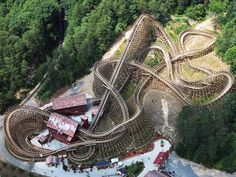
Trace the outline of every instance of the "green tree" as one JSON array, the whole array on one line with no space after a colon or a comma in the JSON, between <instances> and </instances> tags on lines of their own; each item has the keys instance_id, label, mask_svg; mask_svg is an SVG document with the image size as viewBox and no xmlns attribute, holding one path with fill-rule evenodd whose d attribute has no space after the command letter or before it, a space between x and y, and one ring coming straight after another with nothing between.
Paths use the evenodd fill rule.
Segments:
<instances>
[{"instance_id":1,"label":"green tree","mask_svg":"<svg viewBox=\"0 0 236 177\"><path fill-rule=\"evenodd\" d=\"M236 156L235 155L236 138L235 134L236 130L236 118L235 114L236 106L236 93L227 95L221 103L220 102L208 108L207 107L191 106L184 107L180 113L177 122L177 128L179 136L180 137L176 147L176 151L179 155L183 157L194 161L198 163L201 163L208 167L212 167L231 172L235 171L236 166L235 165Z\"/></svg>"},{"instance_id":2,"label":"green tree","mask_svg":"<svg viewBox=\"0 0 236 177\"><path fill-rule=\"evenodd\" d=\"M236 70L235 65L235 56L236 36L236 32L235 28L236 20L236 3L235 1L231 1L227 3L226 14L220 14L217 21L220 22L220 23L222 30L216 42L216 50L218 55L223 58L223 60L227 62L230 66L231 67L231 71L235 74Z\"/></svg>"},{"instance_id":3,"label":"green tree","mask_svg":"<svg viewBox=\"0 0 236 177\"><path fill-rule=\"evenodd\" d=\"M222 0L224 1L220 0L211 0L209 4L209 11L213 12L217 14L219 14L225 12L225 11L227 7L228 0Z\"/></svg>"},{"instance_id":4,"label":"green tree","mask_svg":"<svg viewBox=\"0 0 236 177\"><path fill-rule=\"evenodd\" d=\"M32 80L35 78L41 79L43 75L36 77L34 77L35 71L38 66L45 61L46 55L49 55L58 43L59 30L58 26L60 18L60 9L56 0L43 1L35 0L16 0L12 1L1 1L0 5L0 9L5 9L0 14L0 56L0 75L2 78L0 84L0 113L4 112L8 106L15 104L19 101L16 97L16 93L26 89L27 90L33 86L36 81Z\"/></svg>"},{"instance_id":5,"label":"green tree","mask_svg":"<svg viewBox=\"0 0 236 177\"><path fill-rule=\"evenodd\" d=\"M233 47L228 49L225 54L224 59L230 66L231 67L231 71L235 74L236 74L236 45L234 46Z\"/></svg>"},{"instance_id":6,"label":"green tree","mask_svg":"<svg viewBox=\"0 0 236 177\"><path fill-rule=\"evenodd\" d=\"M203 4L199 4L195 6L191 6L187 8L186 15L190 18L196 20L202 20L206 15L206 10Z\"/></svg>"}]
</instances>

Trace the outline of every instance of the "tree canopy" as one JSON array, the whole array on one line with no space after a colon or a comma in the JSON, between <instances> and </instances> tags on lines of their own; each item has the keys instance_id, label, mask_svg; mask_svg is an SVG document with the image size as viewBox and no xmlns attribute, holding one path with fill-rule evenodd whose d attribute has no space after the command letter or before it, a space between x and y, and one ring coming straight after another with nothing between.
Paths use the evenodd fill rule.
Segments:
<instances>
[{"instance_id":1,"label":"tree canopy","mask_svg":"<svg viewBox=\"0 0 236 177\"><path fill-rule=\"evenodd\" d=\"M226 96L222 102L209 107L190 106L184 107L179 116L177 123L177 129L179 134L180 140L176 147L176 150L179 155L183 157L205 165L208 167L212 167L227 171L228 172L232 172L236 171L236 93Z\"/></svg>"},{"instance_id":2,"label":"tree canopy","mask_svg":"<svg viewBox=\"0 0 236 177\"><path fill-rule=\"evenodd\" d=\"M230 65L232 73L236 75L236 62L235 53L236 53L235 49L236 45L236 1L231 1L229 2L226 0L221 3L221 8L219 4L220 4L219 0L215 0L211 2L210 6L210 10L211 10L216 13L218 13L217 16L217 20L220 25L222 29L216 43L216 47L217 53L226 62Z\"/></svg>"},{"instance_id":3,"label":"tree canopy","mask_svg":"<svg viewBox=\"0 0 236 177\"><path fill-rule=\"evenodd\" d=\"M55 64L48 63L47 65L50 72L55 74L49 74L49 79L39 94L40 99L48 98L50 94L54 93L56 89L61 87L66 84L70 84L76 78L80 77L89 72L89 70L94 63L99 60L108 48L127 26L128 25L135 21L142 12L146 12L154 14L159 21L164 22L168 21L171 14L175 13L176 9L178 8L180 3L174 0L161 1L153 0L102 0L82 0L78 1L72 0L62 0L62 4L65 8L68 24L64 41L62 46L57 50L56 55L53 55L49 61L54 60L57 62L56 66L65 70L62 71L56 69ZM186 9L188 5L196 4L194 2L182 7ZM67 74L71 77L64 78ZM67 67L64 63L66 59ZM195 1L198 2L204 3L203 1ZM61 59L57 59L59 55Z\"/></svg>"},{"instance_id":4,"label":"tree canopy","mask_svg":"<svg viewBox=\"0 0 236 177\"><path fill-rule=\"evenodd\" d=\"M218 15L217 21L221 24L222 30L217 41L217 52L225 61L231 65L231 70L235 73L235 65L234 58L236 38L235 32L236 6L234 1L224 0L214 0L210 1L202 0L168 0L164 1L152 0L61 0L47 0L43 1L35 0L2 0L0 3L0 33L1 43L0 52L1 56L0 61L0 75L2 79L0 82L0 110L1 114L8 106L15 104L20 100L16 95L16 93L28 92L43 76L48 71L48 78L38 96L41 99L47 99L58 89L73 82L77 78L82 76L87 73L95 61L99 60L107 49L129 24L133 23L142 12L152 13L160 21L164 23L169 20L171 14L184 14L191 18L198 20L202 20L208 11Z\"/></svg>"},{"instance_id":5,"label":"tree canopy","mask_svg":"<svg viewBox=\"0 0 236 177\"><path fill-rule=\"evenodd\" d=\"M58 42L58 37L59 33L58 28L58 24L60 9L56 0L39 1L37 0L17 0L13 1L9 0L1 1L0 6L1 11L0 14L0 65L0 112L2 112L9 106L17 103L18 99L19 99L16 93L21 93L25 89L30 88L38 81L33 79L37 66L45 60L46 55L50 55L51 51L55 48Z\"/></svg>"}]
</instances>

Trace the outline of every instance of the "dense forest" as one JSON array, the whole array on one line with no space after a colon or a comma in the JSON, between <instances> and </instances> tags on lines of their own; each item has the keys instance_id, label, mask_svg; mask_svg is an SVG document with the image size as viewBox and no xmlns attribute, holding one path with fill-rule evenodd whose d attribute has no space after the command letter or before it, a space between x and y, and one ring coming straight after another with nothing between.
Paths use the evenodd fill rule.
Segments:
<instances>
[{"instance_id":1,"label":"dense forest","mask_svg":"<svg viewBox=\"0 0 236 177\"><path fill-rule=\"evenodd\" d=\"M205 5L208 6L208 1L204 0L111 0L46 0L42 1L38 0L2 0L0 3L0 40L1 44L0 51L0 113L3 113L8 107L17 103L40 81L45 73L49 73L47 79L43 87L37 97L42 100L48 99L57 89L70 84L78 78L86 74L95 61L99 60L108 48L127 26L135 21L141 12L146 12L154 14L157 19L163 23L167 22L170 18L170 15L176 13L180 14L186 12L193 18L197 18L199 9L205 13Z\"/></svg>"},{"instance_id":2,"label":"dense forest","mask_svg":"<svg viewBox=\"0 0 236 177\"><path fill-rule=\"evenodd\" d=\"M222 2L223 1L217 0L213 0L210 5L212 6L208 9L216 14L217 14L217 19L216 19L222 30L221 31L216 43L217 53L223 60L224 61L230 65L232 73L235 75L236 73L236 1L233 1L229 2L226 0Z\"/></svg>"},{"instance_id":3,"label":"dense forest","mask_svg":"<svg viewBox=\"0 0 236 177\"><path fill-rule=\"evenodd\" d=\"M233 93L226 96L222 102L218 102L212 106L208 107L192 106L184 107L179 115L177 129L179 134L180 140L176 147L176 151L180 156L196 162L201 163L208 167L212 167L229 172L236 172L236 93ZM218 37L216 45L216 52L226 62L230 65L232 73L236 75L236 1L229 2L229 1L212 0L209 5L209 12L216 14L216 23L221 27L221 31Z\"/></svg>"},{"instance_id":4,"label":"dense forest","mask_svg":"<svg viewBox=\"0 0 236 177\"><path fill-rule=\"evenodd\" d=\"M179 115L179 118L177 127L180 137L180 141L177 145L176 150L180 156L204 165L208 167L212 167L229 172L236 172L236 93L225 96L223 102L219 102L211 107L188 106L183 108L183 109Z\"/></svg>"},{"instance_id":5,"label":"dense forest","mask_svg":"<svg viewBox=\"0 0 236 177\"><path fill-rule=\"evenodd\" d=\"M43 100L50 96L59 88L74 81L74 79L80 77L89 72L89 70L95 61L99 60L108 48L127 26L128 25L135 21L142 12L146 12L154 14L158 20L164 23L170 19L170 14L181 13L189 6L193 4L203 3L205 1L181 1L169 0L165 1L155 0L98 0L93 1L91 0L82 0L78 1L72 0L62 0L62 4L65 9L68 22L65 39L64 38L63 46L59 46L58 49L53 52L53 59L47 64L47 69L49 73L49 77L45 86L39 93L39 98Z\"/></svg>"},{"instance_id":6,"label":"dense forest","mask_svg":"<svg viewBox=\"0 0 236 177\"><path fill-rule=\"evenodd\" d=\"M50 56L52 51L57 47L59 38L59 26L60 8L56 0L38 1L40 0L3 0L0 4L0 79L0 112L2 112L9 106L17 103L17 95L21 95L25 92L28 92L37 81L36 76L36 70L41 63L45 62L46 56Z\"/></svg>"}]
</instances>

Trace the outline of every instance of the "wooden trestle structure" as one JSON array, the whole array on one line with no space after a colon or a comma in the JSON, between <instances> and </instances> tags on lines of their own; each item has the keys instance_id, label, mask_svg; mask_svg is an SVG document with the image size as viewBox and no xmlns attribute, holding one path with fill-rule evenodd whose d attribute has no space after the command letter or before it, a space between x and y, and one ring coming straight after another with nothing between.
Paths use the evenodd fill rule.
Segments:
<instances>
[{"instance_id":1,"label":"wooden trestle structure","mask_svg":"<svg viewBox=\"0 0 236 177\"><path fill-rule=\"evenodd\" d=\"M100 159L107 159L117 155L130 149L138 148L143 146L151 140L155 133L155 131L151 121L143 108L142 96L151 88L161 90L167 92L175 97L185 104L194 104L195 101L204 97L206 101L204 104L210 104L224 96L231 88L234 82L234 77L227 71L214 72L206 68L202 68L191 65L190 60L201 57L213 51L216 38L214 34L206 32L191 30L186 31L181 34L179 39L180 45L176 46L169 36L164 30L162 26L149 15L144 14L140 16L133 26L133 30L125 49L119 60L115 60L99 61L93 66L94 76L93 90L97 98L101 100L96 120L90 130L86 130L81 128L77 136L81 140L56 151L50 151L36 147L28 141L28 136L45 128L50 113L34 108L25 106L21 106L11 109L6 113L4 126L5 130L7 147L11 154L24 161L42 161L49 155L56 154L61 151L67 151L69 160L74 163L81 164L90 163ZM207 37L212 41L209 46L202 49L187 51L184 44L187 36L198 35ZM206 73L207 77L202 80L192 82L185 79L182 74L181 63L185 62L193 69ZM128 100L132 102L134 109L132 112L128 109L127 103L124 99L121 94L128 82L136 80L138 83L132 97ZM142 63L148 52L154 50L162 56L162 60L156 68L150 68ZM108 119L112 121L111 127L103 132L98 132L96 128L104 119ZM164 78L159 73L166 68L168 76ZM162 43L159 45L152 45L153 41L157 39Z\"/></svg>"}]
</instances>

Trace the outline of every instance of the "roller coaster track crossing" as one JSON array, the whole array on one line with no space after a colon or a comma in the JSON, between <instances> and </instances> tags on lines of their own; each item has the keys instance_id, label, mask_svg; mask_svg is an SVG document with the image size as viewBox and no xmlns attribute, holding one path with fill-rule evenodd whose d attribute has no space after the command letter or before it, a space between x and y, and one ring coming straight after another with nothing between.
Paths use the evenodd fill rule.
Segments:
<instances>
[{"instance_id":1,"label":"roller coaster track crossing","mask_svg":"<svg viewBox=\"0 0 236 177\"><path fill-rule=\"evenodd\" d=\"M20 106L9 110L5 116L4 126L6 137L6 144L9 152L18 158L24 161L42 161L49 155L58 153L62 151L67 151L69 160L75 163L86 163L95 161L97 159L107 158L114 155L113 150L117 153L127 148L133 143L135 148L147 143L152 136L150 135L154 130L146 115L141 98L141 94L147 92L151 82L164 87L186 105L194 104L194 98L212 96L211 99L202 104L210 104L224 96L230 89L234 82L234 77L229 72L225 71L214 72L212 70L191 65L190 61L203 56L213 51L216 38L214 34L202 31L190 30L181 33L179 40L179 47L176 46L162 26L149 15L143 14L139 18L134 24L132 33L130 37L123 53L119 60L101 61L95 63L93 70L95 79L94 82L94 91L101 99L98 113L93 124L89 130L81 128L77 136L80 140L57 150L53 151L37 147L32 144L27 140L29 135L36 131L41 131L46 128L46 124L51 113L27 106ZM126 100L123 98L121 93L124 86L129 82L130 78L138 78L139 82L132 96L133 100L133 106L135 111L131 114L129 111ZM188 51L185 45L186 36L197 35L207 37L211 42L209 45L201 49L193 50ZM206 77L200 80L194 82L185 80L182 74L180 65L183 61L193 69L206 73ZM162 60L156 68L151 68L143 64L144 56L148 51L155 51L162 54ZM101 120L106 118L110 114L116 123L108 129L100 132L95 129ZM154 45L147 47L154 39L161 39L163 45ZM82 148L87 148L86 152L78 155L77 150ZM164 77L159 74L166 68L168 77ZM124 140L130 136L125 135L129 134L133 139ZM174 70L173 65L177 65L177 71ZM109 150L109 153L104 152Z\"/></svg>"}]
</instances>

